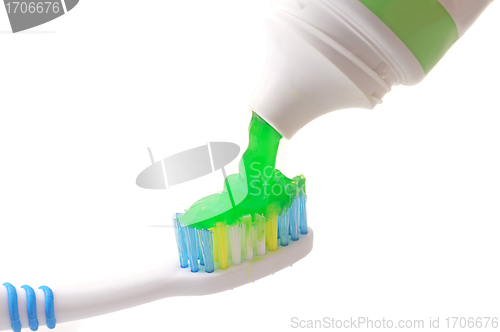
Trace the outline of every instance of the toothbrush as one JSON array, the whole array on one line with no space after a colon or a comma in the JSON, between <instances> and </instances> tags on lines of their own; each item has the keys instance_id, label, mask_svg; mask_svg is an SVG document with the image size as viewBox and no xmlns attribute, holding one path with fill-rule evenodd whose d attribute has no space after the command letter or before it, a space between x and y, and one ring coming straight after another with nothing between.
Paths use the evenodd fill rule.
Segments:
<instances>
[{"instance_id":1,"label":"toothbrush","mask_svg":"<svg viewBox=\"0 0 500 332\"><path fill-rule=\"evenodd\" d=\"M241 190L248 185L239 175L231 175L225 179L225 191L198 201L183 214L175 214L173 220L180 259L171 262L162 268L118 281L76 288L52 289L46 286L35 289L26 285L16 289L10 282L0 288L0 331L11 328L16 332L27 326L35 332L40 324L53 328L59 323L92 317L136 306L167 297L205 295L232 289L265 277L293 264L307 255L312 250L314 234L307 224L305 180L301 175L290 180L276 170L269 176L264 175L265 166L274 166L278 145L281 135L254 113L251 124L249 147L241 160L250 167L258 167L253 163L257 159L262 170L258 179L261 185L273 184L274 188L286 185L289 190L278 195L247 191L242 200ZM155 172L158 179L164 179L163 172ZM201 205L203 213L198 214L197 208ZM209 216L204 213L212 213L216 215ZM242 211L246 212L235 219ZM252 173L248 172L249 180Z\"/></svg>"},{"instance_id":2,"label":"toothbrush","mask_svg":"<svg viewBox=\"0 0 500 332\"><path fill-rule=\"evenodd\" d=\"M51 289L45 286L40 289L34 289L26 285L21 288L15 288L10 284L0 288L0 331L11 329L16 332L21 332L21 328L28 327L35 332L39 326L47 325L50 329L56 327L56 323L60 323L83 319L125 309L172 296L200 296L229 290L252 282L272 274L297 262L311 251L313 244L313 232L309 227L306 234L301 234L299 241L290 241L287 246L280 246L275 252L267 251L264 256L243 261L238 265L234 265L226 270L216 269L211 273L205 273L204 267L197 273L192 273L190 269L180 268L178 260L174 260L157 270L120 280L96 285L74 288L57 288Z\"/></svg>"}]
</instances>

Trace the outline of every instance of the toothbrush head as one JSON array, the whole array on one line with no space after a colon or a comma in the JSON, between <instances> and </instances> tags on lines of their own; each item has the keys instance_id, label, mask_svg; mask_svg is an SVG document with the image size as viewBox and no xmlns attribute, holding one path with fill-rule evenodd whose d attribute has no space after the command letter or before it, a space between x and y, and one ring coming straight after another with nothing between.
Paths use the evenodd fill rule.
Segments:
<instances>
[{"instance_id":1,"label":"toothbrush head","mask_svg":"<svg viewBox=\"0 0 500 332\"><path fill-rule=\"evenodd\" d=\"M230 263L228 268L224 270L217 267L219 263L215 262L215 270L211 273L206 273L206 266L201 265L197 273L193 273L187 268L179 268L178 262L173 261L167 268L167 272L165 272L165 278L169 277L182 282L178 284L185 286L178 289L179 295L207 295L225 291L242 286L273 274L283 269L291 266L304 257L312 250L314 233L309 227L307 234L300 234L297 241L290 241L287 246L278 245L277 251L269 251L263 256L257 256L250 260L245 259L241 263L236 265L229 259Z\"/></svg>"},{"instance_id":2,"label":"toothbrush head","mask_svg":"<svg viewBox=\"0 0 500 332\"><path fill-rule=\"evenodd\" d=\"M307 225L306 200L305 194L299 192L288 208L279 211L275 205L270 205L265 214L245 215L235 220L224 220L216 222L214 226L208 229L200 228L182 224L180 220L182 214L178 213L173 218L179 256L180 267L187 271L216 275L227 273L235 277L233 284L241 285L261 278L291 265L305 256L311 251L313 242L313 232Z\"/></svg>"}]
</instances>

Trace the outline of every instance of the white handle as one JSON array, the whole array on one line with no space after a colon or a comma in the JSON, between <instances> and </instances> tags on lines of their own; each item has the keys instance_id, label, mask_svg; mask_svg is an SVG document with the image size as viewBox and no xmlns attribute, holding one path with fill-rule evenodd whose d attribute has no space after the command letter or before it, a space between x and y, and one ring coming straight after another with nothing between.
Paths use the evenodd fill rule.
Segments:
<instances>
[{"instance_id":1,"label":"white handle","mask_svg":"<svg viewBox=\"0 0 500 332\"><path fill-rule=\"evenodd\" d=\"M54 299L54 310L57 323L67 322L105 314L139 305L167 297L181 295L186 295L191 292L194 285L181 275L182 270L176 260L155 271L120 280L104 283L69 288L53 289ZM0 285L0 331L11 330L11 322L7 289ZM16 286L18 304L19 318L23 328L29 327L26 294L24 289ZM46 325L45 316L45 298L43 290L35 289L39 326Z\"/></svg>"}]
</instances>

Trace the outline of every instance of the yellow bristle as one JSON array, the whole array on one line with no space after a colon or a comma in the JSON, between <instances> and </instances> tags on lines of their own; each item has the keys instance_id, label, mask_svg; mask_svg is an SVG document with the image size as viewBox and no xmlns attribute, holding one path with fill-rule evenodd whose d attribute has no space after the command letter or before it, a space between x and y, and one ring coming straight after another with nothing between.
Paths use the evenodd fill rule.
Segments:
<instances>
[{"instance_id":1,"label":"yellow bristle","mask_svg":"<svg viewBox=\"0 0 500 332\"><path fill-rule=\"evenodd\" d=\"M265 234L265 245L268 246L269 246L270 230L270 224L266 219Z\"/></svg>"},{"instance_id":2,"label":"yellow bristle","mask_svg":"<svg viewBox=\"0 0 500 332\"><path fill-rule=\"evenodd\" d=\"M227 239L226 226L224 222L217 222L215 228L215 237L217 238L217 242L216 240L218 254L219 266L220 269L224 270L228 268L227 241Z\"/></svg>"},{"instance_id":3,"label":"yellow bristle","mask_svg":"<svg viewBox=\"0 0 500 332\"><path fill-rule=\"evenodd\" d=\"M271 251L276 251L278 248L278 241L277 237L278 231L278 215L276 214L272 214L268 217L266 225L266 240L268 243L268 249Z\"/></svg>"},{"instance_id":4,"label":"yellow bristle","mask_svg":"<svg viewBox=\"0 0 500 332\"><path fill-rule=\"evenodd\" d=\"M278 238L277 240L278 232L278 227L279 205L276 203L272 203L267 206L266 219L266 241L269 251L276 251L278 248Z\"/></svg>"}]
</instances>

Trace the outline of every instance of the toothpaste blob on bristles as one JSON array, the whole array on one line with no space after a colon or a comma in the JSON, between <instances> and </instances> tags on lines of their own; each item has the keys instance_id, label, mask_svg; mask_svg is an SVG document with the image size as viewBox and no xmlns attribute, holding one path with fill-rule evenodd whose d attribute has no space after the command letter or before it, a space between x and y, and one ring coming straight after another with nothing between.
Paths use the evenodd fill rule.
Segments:
<instances>
[{"instance_id":1,"label":"toothpaste blob on bristles","mask_svg":"<svg viewBox=\"0 0 500 332\"><path fill-rule=\"evenodd\" d=\"M249 144L239 164L239 173L228 176L225 180L222 192L204 198L196 202L183 214L178 213L173 218L181 268L190 267L192 272L204 271L210 273L217 269L225 270L232 265L238 265L245 261L250 261L269 252L274 252L280 247L286 247L290 242L299 240L301 235L307 234L306 196L305 191L305 178L299 175L291 180L275 169L275 165L279 142L282 137L275 129L253 112L249 133Z\"/></svg>"}]
</instances>

